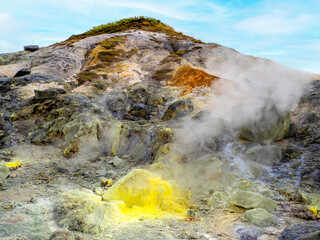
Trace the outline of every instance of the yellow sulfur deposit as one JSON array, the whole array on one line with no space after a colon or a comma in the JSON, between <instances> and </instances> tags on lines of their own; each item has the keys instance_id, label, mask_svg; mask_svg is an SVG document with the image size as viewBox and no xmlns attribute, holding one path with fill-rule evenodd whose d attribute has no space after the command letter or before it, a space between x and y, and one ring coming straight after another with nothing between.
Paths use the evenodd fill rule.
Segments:
<instances>
[{"instance_id":1,"label":"yellow sulfur deposit","mask_svg":"<svg viewBox=\"0 0 320 240\"><path fill-rule=\"evenodd\" d=\"M316 217L318 213L318 212L317 208L314 206L309 206L309 208Z\"/></svg>"},{"instance_id":2,"label":"yellow sulfur deposit","mask_svg":"<svg viewBox=\"0 0 320 240\"><path fill-rule=\"evenodd\" d=\"M161 177L149 171L140 169L134 169L125 176L120 179L119 181L106 191L102 197L104 201L109 201L118 205L122 212L129 217L138 217L142 216L147 217L153 217L162 216L168 214L176 214L186 216L188 209L188 192L185 192L178 188L174 183L161 179Z\"/></svg>"},{"instance_id":3,"label":"yellow sulfur deposit","mask_svg":"<svg viewBox=\"0 0 320 240\"><path fill-rule=\"evenodd\" d=\"M19 163L19 159L17 162L9 162L5 164L8 168L16 168L21 166L20 161Z\"/></svg>"}]
</instances>

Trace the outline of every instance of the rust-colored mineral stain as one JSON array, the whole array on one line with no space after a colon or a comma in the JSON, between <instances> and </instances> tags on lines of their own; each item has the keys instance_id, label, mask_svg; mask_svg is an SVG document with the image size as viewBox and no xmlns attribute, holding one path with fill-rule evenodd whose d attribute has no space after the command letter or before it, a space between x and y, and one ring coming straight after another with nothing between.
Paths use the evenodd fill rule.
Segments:
<instances>
[{"instance_id":1,"label":"rust-colored mineral stain","mask_svg":"<svg viewBox=\"0 0 320 240\"><path fill-rule=\"evenodd\" d=\"M185 65L185 66L180 67L175 75L172 79L168 81L168 86L173 86L182 87L183 91L182 94L185 95L191 92L194 88L201 87L210 87L213 81L217 79L219 79L220 78L209 74L204 71L194 68L190 67L192 66Z\"/></svg>"}]
</instances>

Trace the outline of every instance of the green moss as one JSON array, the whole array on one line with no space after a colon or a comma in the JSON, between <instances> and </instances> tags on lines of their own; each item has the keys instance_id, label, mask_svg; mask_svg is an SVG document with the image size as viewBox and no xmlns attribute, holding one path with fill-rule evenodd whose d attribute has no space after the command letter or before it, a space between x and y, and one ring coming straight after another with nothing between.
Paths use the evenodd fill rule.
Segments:
<instances>
[{"instance_id":1,"label":"green moss","mask_svg":"<svg viewBox=\"0 0 320 240\"><path fill-rule=\"evenodd\" d=\"M110 49L121 43L125 43L126 39L127 38L121 37L111 37L113 38L109 38L104 40L98 43L101 45L101 46L107 49Z\"/></svg>"},{"instance_id":2,"label":"green moss","mask_svg":"<svg viewBox=\"0 0 320 240\"><path fill-rule=\"evenodd\" d=\"M92 85L92 86L98 90L105 90L107 88L107 84L104 82L100 80L97 80L93 82Z\"/></svg>"},{"instance_id":3,"label":"green moss","mask_svg":"<svg viewBox=\"0 0 320 240\"><path fill-rule=\"evenodd\" d=\"M81 85L85 83L86 82L90 81L95 78L99 76L97 74L93 72L89 72L85 71L86 72L81 72L78 76L78 81L79 85Z\"/></svg>"},{"instance_id":4,"label":"green moss","mask_svg":"<svg viewBox=\"0 0 320 240\"><path fill-rule=\"evenodd\" d=\"M158 70L153 74L152 78L158 81L162 81L167 80L172 78L174 76L170 73L174 70L170 68L164 68L159 70Z\"/></svg>"},{"instance_id":5,"label":"green moss","mask_svg":"<svg viewBox=\"0 0 320 240\"><path fill-rule=\"evenodd\" d=\"M170 52L171 54L162 60L161 63L164 64L170 62L180 63L182 60L182 59L178 53L184 52L182 51L178 51L176 52Z\"/></svg>"},{"instance_id":6,"label":"green moss","mask_svg":"<svg viewBox=\"0 0 320 240\"><path fill-rule=\"evenodd\" d=\"M116 49L118 50L103 51L98 53L98 59L104 62L111 63L115 61L116 60L122 60L120 59L124 56L125 52L123 49Z\"/></svg>"},{"instance_id":7,"label":"green moss","mask_svg":"<svg viewBox=\"0 0 320 240\"><path fill-rule=\"evenodd\" d=\"M172 52L171 51L172 55L176 55L181 57L182 56L187 53L191 51L192 50L187 49L189 50L180 51Z\"/></svg>"},{"instance_id":8,"label":"green moss","mask_svg":"<svg viewBox=\"0 0 320 240\"><path fill-rule=\"evenodd\" d=\"M76 35L72 35L70 38L60 44L71 44L85 38L90 36L94 36L102 34L107 34L121 32L131 29L138 29L155 32L160 32L168 34L173 42L177 41L179 39L184 39L188 38L193 40L195 42L202 42L199 40L197 40L185 35L180 32L176 32L173 28L163 23L159 20L152 18L140 16L141 17L135 17L122 19L118 21L105 24L96 27L82 34Z\"/></svg>"}]
</instances>

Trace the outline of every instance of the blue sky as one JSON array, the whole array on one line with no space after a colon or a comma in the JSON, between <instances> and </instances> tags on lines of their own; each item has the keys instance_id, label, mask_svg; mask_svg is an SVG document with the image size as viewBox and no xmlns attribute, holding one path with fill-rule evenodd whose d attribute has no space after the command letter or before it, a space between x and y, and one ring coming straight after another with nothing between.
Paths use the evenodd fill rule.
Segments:
<instances>
[{"instance_id":1,"label":"blue sky","mask_svg":"<svg viewBox=\"0 0 320 240\"><path fill-rule=\"evenodd\" d=\"M216 0L149 0L145 1L135 0L120 0L116 1L102 0L10 0L2 3L0 10L0 53L22 50L26 44L37 44L41 46L46 46L63 40L74 34L78 34L88 30L95 26L128 17L137 16L147 16L156 18L184 33L206 42L215 42L235 49L243 53L255 56L266 57L291 67L320 74L320 0L232 0L228 1Z\"/></svg>"}]
</instances>

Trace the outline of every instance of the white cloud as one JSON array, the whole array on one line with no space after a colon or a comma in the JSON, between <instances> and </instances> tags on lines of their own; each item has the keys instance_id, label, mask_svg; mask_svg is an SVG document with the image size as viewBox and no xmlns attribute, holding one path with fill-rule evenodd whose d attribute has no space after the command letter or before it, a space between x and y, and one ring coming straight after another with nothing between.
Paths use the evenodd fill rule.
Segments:
<instances>
[{"instance_id":1,"label":"white cloud","mask_svg":"<svg viewBox=\"0 0 320 240\"><path fill-rule=\"evenodd\" d=\"M7 33L11 31L15 31L18 26L18 22L17 21L13 16L6 12L0 12L0 33L3 34Z\"/></svg>"},{"instance_id":2,"label":"white cloud","mask_svg":"<svg viewBox=\"0 0 320 240\"><path fill-rule=\"evenodd\" d=\"M302 15L291 17L286 15L281 12L276 12L276 13L257 16L247 18L241 21L236 24L236 28L242 30L246 31L253 34L266 35L287 35L296 33L300 31L306 30L309 26L315 19L310 15Z\"/></svg>"}]
</instances>

